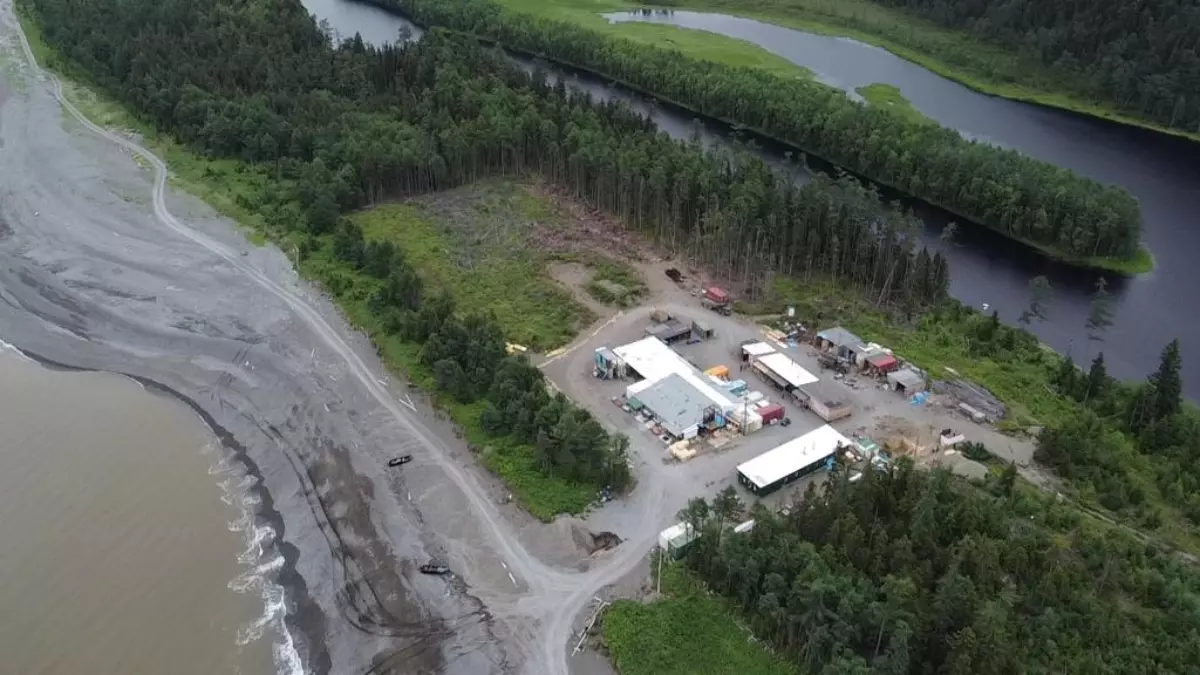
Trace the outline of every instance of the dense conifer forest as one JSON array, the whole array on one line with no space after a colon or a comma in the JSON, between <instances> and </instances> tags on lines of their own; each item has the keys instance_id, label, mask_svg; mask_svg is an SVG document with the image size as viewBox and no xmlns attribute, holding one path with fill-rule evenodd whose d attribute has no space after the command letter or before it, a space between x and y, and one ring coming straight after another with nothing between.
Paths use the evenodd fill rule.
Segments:
<instances>
[{"instance_id":1,"label":"dense conifer forest","mask_svg":"<svg viewBox=\"0 0 1200 675\"><path fill-rule=\"evenodd\" d=\"M1139 205L1124 188L1102 185L1061 168L994 146L965 140L954 131L913 120L849 100L839 91L809 80L787 80L756 70L696 60L673 51L615 38L572 23L512 13L487 0L371 0L375 4L396 9L426 25L443 26L495 40L512 47L599 72L713 117L760 130L856 173L891 186L1018 239L1032 242L1061 257L1079 260L1098 257L1130 259L1138 252L1141 228Z\"/></svg>"},{"instance_id":2,"label":"dense conifer forest","mask_svg":"<svg viewBox=\"0 0 1200 675\"><path fill-rule=\"evenodd\" d=\"M745 535L731 532L737 496L722 493L710 503L695 499L680 516L704 534L689 547L685 563L714 590L731 600L748 619L750 628L805 673L916 675L939 672L945 675L1192 673L1200 657L1196 628L1200 619L1200 574L1183 560L1095 522L1048 495L1020 490L1013 466L978 488L942 470L927 472L904 460L888 471L867 471L857 483L840 471L822 489L812 489L782 517L756 506L754 529Z\"/></svg>"},{"instance_id":3,"label":"dense conifer forest","mask_svg":"<svg viewBox=\"0 0 1200 675\"><path fill-rule=\"evenodd\" d=\"M946 26L966 30L984 40L999 43L1061 71L1080 93L1115 104L1119 109L1172 128L1200 133L1200 6L1194 0L1096 1L1039 2L1035 0L972 0L964 3L945 0L872 0L884 5L903 9Z\"/></svg>"},{"instance_id":4,"label":"dense conifer forest","mask_svg":"<svg viewBox=\"0 0 1200 675\"><path fill-rule=\"evenodd\" d=\"M493 317L456 312L453 297L427 290L413 268L391 243L365 240L361 229L341 214L373 203L453 187L491 176L539 175L651 236L666 248L750 282L771 271L835 279L902 306L918 307L944 299L949 278L944 259L913 248L914 218L883 206L875 194L851 179L818 179L800 188L776 176L760 159L726 153L713 154L654 132L651 123L619 105L596 105L585 96L523 72L472 39L435 30L417 44L373 49L356 38L334 46L295 0L167 0L33 0L25 4L42 27L46 41L150 123L203 154L270 167L276 177L262 202L249 204L277 234L298 239L302 258L323 250L347 269L374 279L368 306L389 335L423 346L420 357L442 393L462 403L481 401L485 407L479 423L490 433L533 445L541 471L567 480L619 489L629 481L622 438L610 438L588 413L546 393L540 371L505 355L504 338ZM332 271L323 281L337 294L346 281Z\"/></svg>"}]
</instances>

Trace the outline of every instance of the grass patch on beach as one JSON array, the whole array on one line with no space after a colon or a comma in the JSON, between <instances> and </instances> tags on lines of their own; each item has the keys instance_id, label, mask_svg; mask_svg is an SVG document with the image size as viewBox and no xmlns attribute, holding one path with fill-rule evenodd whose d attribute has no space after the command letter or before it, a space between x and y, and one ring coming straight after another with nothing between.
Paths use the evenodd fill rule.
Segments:
<instances>
[{"instance_id":1,"label":"grass patch on beach","mask_svg":"<svg viewBox=\"0 0 1200 675\"><path fill-rule=\"evenodd\" d=\"M426 196L401 204L387 204L361 211L350 217L362 227L367 240L392 240L428 284L448 290L463 311L494 312L508 339L539 351L549 350L567 343L595 317L546 274L547 257L531 246L536 227L557 225L558 215L547 202L516 183L495 181Z\"/></svg>"},{"instance_id":2,"label":"grass patch on beach","mask_svg":"<svg viewBox=\"0 0 1200 675\"><path fill-rule=\"evenodd\" d=\"M760 643L750 641L750 636L735 618L733 611L718 597L707 594L702 585L680 564L671 564L663 568L662 589L665 597L649 603L632 600L618 600L606 612L603 619L603 640L620 675L693 675L699 673L707 675L798 675L799 670L765 649Z\"/></svg>"}]
</instances>

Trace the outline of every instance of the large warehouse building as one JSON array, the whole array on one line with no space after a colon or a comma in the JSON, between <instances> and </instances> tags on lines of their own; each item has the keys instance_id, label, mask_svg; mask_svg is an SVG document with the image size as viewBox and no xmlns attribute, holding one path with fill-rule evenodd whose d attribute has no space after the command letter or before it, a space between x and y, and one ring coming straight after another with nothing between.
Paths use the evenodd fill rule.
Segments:
<instances>
[{"instance_id":1,"label":"large warehouse building","mask_svg":"<svg viewBox=\"0 0 1200 675\"><path fill-rule=\"evenodd\" d=\"M667 433L678 438L692 438L698 434L700 428L710 423L718 415L723 420L737 405L722 388L656 337L650 337L611 350L625 367L644 379L627 387L626 398L630 405L637 409L645 408L651 412Z\"/></svg>"},{"instance_id":2,"label":"large warehouse building","mask_svg":"<svg viewBox=\"0 0 1200 675\"><path fill-rule=\"evenodd\" d=\"M839 447L850 447L852 442L828 424L785 443L737 467L738 477L742 485L757 496L765 496L798 479L823 468L838 451Z\"/></svg>"}]
</instances>

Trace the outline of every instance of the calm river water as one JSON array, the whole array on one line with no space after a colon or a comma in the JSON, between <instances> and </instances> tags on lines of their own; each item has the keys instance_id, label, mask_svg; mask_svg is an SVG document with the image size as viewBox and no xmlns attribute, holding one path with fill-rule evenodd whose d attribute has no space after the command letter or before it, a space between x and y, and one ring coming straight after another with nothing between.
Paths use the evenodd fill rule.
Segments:
<instances>
[{"instance_id":1,"label":"calm river water","mask_svg":"<svg viewBox=\"0 0 1200 675\"><path fill-rule=\"evenodd\" d=\"M850 39L821 36L740 17L687 11L621 12L605 15L612 21L643 21L708 31L751 42L814 72L820 80L848 91L873 83L893 84L922 113L969 138L985 140L1070 169L1102 182L1123 185L1139 199L1145 219L1144 240L1157 259L1154 273L1112 285L1119 303L1115 324L1107 333L1103 345L1088 345L1084 327L1097 274L1059 266L1016 246L973 246L970 237L947 250L934 238L928 243L951 257L952 294L970 304L988 303L1011 321L1028 305L1028 279L1041 273L1049 276L1058 293L1048 321L1034 330L1056 348L1090 356L1095 349L1103 349L1112 371L1124 377L1140 377L1156 366L1161 347L1177 336L1183 344L1189 396L1200 397L1200 313L1188 311L1180 296L1200 285L1200 267L1192 260L1200 250L1200 229L1194 226L1200 209L1200 144L1051 109L980 94L882 50Z\"/></svg>"},{"instance_id":2,"label":"calm river water","mask_svg":"<svg viewBox=\"0 0 1200 675\"><path fill-rule=\"evenodd\" d=\"M1179 299L1200 285L1200 266L1190 261L1200 250L1200 228L1193 227L1194 214L1200 213L1200 144L1036 106L982 95L874 47L846 39L819 36L747 19L688 11L610 13L612 21L648 21L713 32L753 42L814 71L821 80L848 90L878 82L895 85L923 113L965 135L1021 151L1096 179L1125 186L1139 198L1145 218L1144 241L1156 257L1156 271L1130 280L1107 277L1117 304L1115 321L1101 344L1087 342L1085 327L1092 291L1099 274L1054 263L983 228L962 226L952 244L938 238L946 222L944 214L926 213L926 245L942 251L951 260L951 293L963 302L998 310L1003 318L1013 323L1029 302L1028 282L1036 275L1047 275L1056 291L1047 322L1033 327L1036 333L1059 351L1069 350L1080 360L1090 359L1097 350L1104 350L1111 372L1124 378L1140 378L1156 366L1162 346L1177 336L1184 346L1186 390L1191 398L1200 398L1200 313L1188 311ZM347 38L358 32L371 42L391 41L403 29L420 34L408 21L385 11L348 0L303 0L306 7L338 34ZM603 98L621 98L652 117L664 131L681 138L690 138L694 125L691 117L595 79L539 64L541 68ZM722 142L725 130L711 124L702 129L705 142ZM778 162L783 150L764 147L766 159Z\"/></svg>"},{"instance_id":3,"label":"calm river water","mask_svg":"<svg viewBox=\"0 0 1200 675\"><path fill-rule=\"evenodd\" d=\"M135 382L115 375L49 370L0 345L0 541L4 542L0 560L0 645L4 672L27 675L215 675L222 672L261 675L274 672L269 636L255 641L255 624L263 613L263 601L239 558L246 546L244 534L234 531L242 510L224 502L220 476L210 469L219 461L213 439L199 419L180 404L146 392Z\"/></svg>"}]
</instances>

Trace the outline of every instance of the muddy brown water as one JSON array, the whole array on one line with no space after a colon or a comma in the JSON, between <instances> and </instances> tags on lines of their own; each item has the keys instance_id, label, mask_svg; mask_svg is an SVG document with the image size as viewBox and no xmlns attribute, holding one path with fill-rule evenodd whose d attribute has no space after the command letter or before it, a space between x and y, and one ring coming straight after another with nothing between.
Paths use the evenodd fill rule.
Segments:
<instances>
[{"instance_id":1,"label":"muddy brown water","mask_svg":"<svg viewBox=\"0 0 1200 675\"><path fill-rule=\"evenodd\" d=\"M144 390L135 382L115 375L51 370L0 347L0 541L4 542L0 555L0 648L6 673L29 675L214 675L218 673L273 674L270 637L255 639L265 603L252 580L253 571L238 560L247 548L245 533L238 532L237 477L219 470L220 450L200 420L180 404Z\"/></svg>"}]
</instances>

